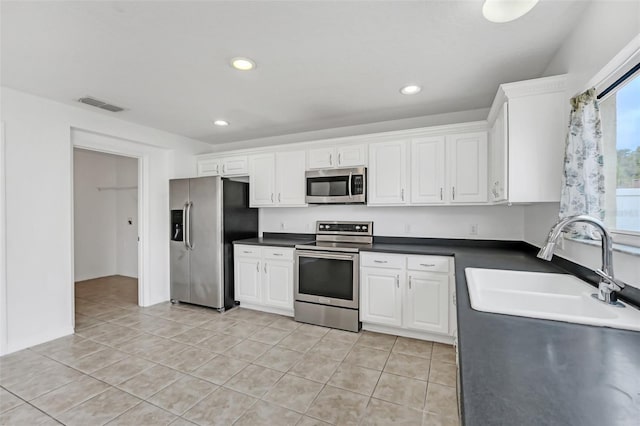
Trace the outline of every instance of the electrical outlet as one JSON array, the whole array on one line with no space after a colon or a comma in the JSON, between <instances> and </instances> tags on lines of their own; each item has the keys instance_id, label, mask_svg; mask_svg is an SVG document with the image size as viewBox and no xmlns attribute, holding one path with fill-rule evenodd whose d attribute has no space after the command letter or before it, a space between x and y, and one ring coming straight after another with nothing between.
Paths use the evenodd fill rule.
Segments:
<instances>
[{"instance_id":1,"label":"electrical outlet","mask_svg":"<svg viewBox=\"0 0 640 426\"><path fill-rule=\"evenodd\" d=\"M469 231L469 235L478 235L478 225L476 224L471 224Z\"/></svg>"}]
</instances>

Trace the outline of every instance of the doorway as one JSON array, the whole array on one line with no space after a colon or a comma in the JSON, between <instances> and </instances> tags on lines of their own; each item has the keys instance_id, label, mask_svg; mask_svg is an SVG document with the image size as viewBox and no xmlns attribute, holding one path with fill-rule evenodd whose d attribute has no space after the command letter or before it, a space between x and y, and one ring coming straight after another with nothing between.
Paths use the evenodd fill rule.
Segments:
<instances>
[{"instance_id":1,"label":"doorway","mask_svg":"<svg viewBox=\"0 0 640 426\"><path fill-rule=\"evenodd\" d=\"M73 151L74 253L75 331L129 314L127 309L139 304L138 272L139 210L139 159L75 147Z\"/></svg>"}]
</instances>

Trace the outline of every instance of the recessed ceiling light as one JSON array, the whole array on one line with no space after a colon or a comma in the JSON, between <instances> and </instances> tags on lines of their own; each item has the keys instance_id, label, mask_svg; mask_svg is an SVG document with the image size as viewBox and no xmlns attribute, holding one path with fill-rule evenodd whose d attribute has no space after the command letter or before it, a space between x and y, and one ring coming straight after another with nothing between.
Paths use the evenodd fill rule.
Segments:
<instances>
[{"instance_id":1,"label":"recessed ceiling light","mask_svg":"<svg viewBox=\"0 0 640 426\"><path fill-rule=\"evenodd\" d=\"M401 93L405 95L411 95L419 93L421 91L421 87L417 85L409 85L402 87L400 90Z\"/></svg>"},{"instance_id":2,"label":"recessed ceiling light","mask_svg":"<svg viewBox=\"0 0 640 426\"><path fill-rule=\"evenodd\" d=\"M495 23L503 23L512 21L521 17L530 11L538 2L538 0L485 0L482 10L484 17L488 20Z\"/></svg>"},{"instance_id":3,"label":"recessed ceiling light","mask_svg":"<svg viewBox=\"0 0 640 426\"><path fill-rule=\"evenodd\" d=\"M214 125L224 127L229 125L229 122L228 122L224 120L215 120L214 123Z\"/></svg>"},{"instance_id":4,"label":"recessed ceiling light","mask_svg":"<svg viewBox=\"0 0 640 426\"><path fill-rule=\"evenodd\" d=\"M256 65L254 61L248 58L244 57L236 57L231 60L231 65L236 69L242 71L246 71L254 69Z\"/></svg>"}]
</instances>

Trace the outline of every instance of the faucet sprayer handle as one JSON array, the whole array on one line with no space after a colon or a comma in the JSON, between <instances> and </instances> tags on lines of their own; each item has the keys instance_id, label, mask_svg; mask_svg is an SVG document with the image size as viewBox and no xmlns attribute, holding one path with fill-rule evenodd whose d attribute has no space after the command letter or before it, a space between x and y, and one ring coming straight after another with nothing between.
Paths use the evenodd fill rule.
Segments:
<instances>
[{"instance_id":1,"label":"faucet sprayer handle","mask_svg":"<svg viewBox=\"0 0 640 426\"><path fill-rule=\"evenodd\" d=\"M597 275L598 275L605 281L609 284L608 286L611 290L615 291L619 291L624 288L626 287L626 283L611 276L603 271L599 269L595 270L595 271Z\"/></svg>"}]
</instances>

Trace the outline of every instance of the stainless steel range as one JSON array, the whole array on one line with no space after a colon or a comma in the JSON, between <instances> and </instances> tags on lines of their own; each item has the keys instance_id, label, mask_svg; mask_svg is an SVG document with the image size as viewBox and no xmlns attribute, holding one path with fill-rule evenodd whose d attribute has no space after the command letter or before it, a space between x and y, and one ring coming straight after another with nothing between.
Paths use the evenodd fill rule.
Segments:
<instances>
[{"instance_id":1,"label":"stainless steel range","mask_svg":"<svg viewBox=\"0 0 640 426\"><path fill-rule=\"evenodd\" d=\"M371 246L373 239L373 222L364 222L317 221L315 243L296 245L294 282L295 292L294 313L296 321L308 323L357 332L360 328L359 315L359 249Z\"/></svg>"}]
</instances>

